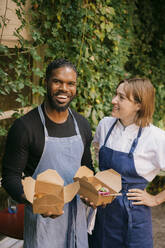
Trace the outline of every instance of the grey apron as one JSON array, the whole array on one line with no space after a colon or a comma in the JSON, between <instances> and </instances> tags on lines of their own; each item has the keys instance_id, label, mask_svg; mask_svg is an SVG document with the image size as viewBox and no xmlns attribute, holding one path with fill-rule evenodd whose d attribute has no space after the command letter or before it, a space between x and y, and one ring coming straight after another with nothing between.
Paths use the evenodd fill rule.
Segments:
<instances>
[{"instance_id":1,"label":"grey apron","mask_svg":"<svg viewBox=\"0 0 165 248\"><path fill-rule=\"evenodd\" d=\"M38 214L33 214L31 205L26 205L25 210L24 238L24 248L88 248L87 229L85 206L77 195L70 203L65 204L64 209L64 214L54 219L50 218L44 218ZM83 154L84 148L82 140L77 123L70 109L69 110L73 118L76 132L76 135L69 137L60 138L54 137L49 137L45 124L45 119L40 105L38 109L42 123L43 123L45 136L45 144L44 148L43 153L36 169L32 177L36 179L37 175L42 172L48 169L55 169L64 180L64 186L73 182L73 178L76 172L81 165L81 159Z\"/></svg>"}]
</instances>

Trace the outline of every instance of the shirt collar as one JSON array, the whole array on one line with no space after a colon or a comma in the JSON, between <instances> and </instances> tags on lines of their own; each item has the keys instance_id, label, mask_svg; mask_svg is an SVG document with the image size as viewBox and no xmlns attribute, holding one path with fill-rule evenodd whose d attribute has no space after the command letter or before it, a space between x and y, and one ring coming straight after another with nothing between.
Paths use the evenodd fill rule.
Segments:
<instances>
[{"instance_id":1,"label":"shirt collar","mask_svg":"<svg viewBox=\"0 0 165 248\"><path fill-rule=\"evenodd\" d=\"M117 128L119 128L121 132L122 131L126 132L130 133L128 132L132 133L137 132L139 129L139 125L138 127L135 123L131 124L128 126L127 127L123 126L123 125L120 121L119 119L117 122Z\"/></svg>"}]
</instances>

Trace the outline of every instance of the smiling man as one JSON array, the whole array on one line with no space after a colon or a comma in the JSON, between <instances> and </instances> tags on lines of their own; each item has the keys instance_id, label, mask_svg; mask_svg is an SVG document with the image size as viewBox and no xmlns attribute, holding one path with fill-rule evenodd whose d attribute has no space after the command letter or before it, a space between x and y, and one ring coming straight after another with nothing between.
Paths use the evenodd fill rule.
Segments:
<instances>
[{"instance_id":1,"label":"smiling man","mask_svg":"<svg viewBox=\"0 0 165 248\"><path fill-rule=\"evenodd\" d=\"M60 216L55 216L50 212L39 215L33 214L31 205L26 202L21 181L23 171L26 176L31 176L35 179L38 174L48 169L54 169L60 174L64 181L65 185L73 182L73 178L76 172L81 165L85 165L93 170L90 150L90 146L92 138L90 126L86 119L74 111L69 108L70 103L74 98L76 94L77 80L77 72L75 66L68 61L63 59L59 59L54 61L48 65L46 72L46 80L47 94L43 103L39 106L15 121L9 132L7 140L6 148L3 160L2 185L12 197L12 198L21 203L26 203L25 210L24 243L25 248L88 248L87 233L87 228L85 212L85 206L77 195L72 201L64 206L64 213Z\"/></svg>"}]
</instances>

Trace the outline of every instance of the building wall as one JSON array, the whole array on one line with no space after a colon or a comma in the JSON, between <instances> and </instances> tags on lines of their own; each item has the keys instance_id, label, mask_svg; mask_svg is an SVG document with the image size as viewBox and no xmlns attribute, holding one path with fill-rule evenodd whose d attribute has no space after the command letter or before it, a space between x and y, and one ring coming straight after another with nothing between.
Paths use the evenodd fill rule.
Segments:
<instances>
[{"instance_id":1,"label":"building wall","mask_svg":"<svg viewBox=\"0 0 165 248\"><path fill-rule=\"evenodd\" d=\"M0 33L1 44L5 45L11 48L14 48L16 44L18 47L19 45L18 39L14 34L14 32L20 27L21 23L16 14L17 5L11 0L0 0L0 13L1 19L0 17L0 22L2 26ZM30 38L30 36L28 31L28 27L27 27L23 29L20 34L25 38L23 39L29 40ZM27 3L25 7L26 18L28 19L28 9L30 5L30 1L27 1ZM4 25L3 20L4 22L8 25Z\"/></svg>"}]
</instances>

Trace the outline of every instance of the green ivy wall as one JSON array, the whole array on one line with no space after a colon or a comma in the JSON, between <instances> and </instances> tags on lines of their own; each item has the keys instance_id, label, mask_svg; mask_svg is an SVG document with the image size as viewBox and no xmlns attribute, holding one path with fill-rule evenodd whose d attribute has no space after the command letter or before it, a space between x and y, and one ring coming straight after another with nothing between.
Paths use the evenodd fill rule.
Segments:
<instances>
[{"instance_id":1,"label":"green ivy wall","mask_svg":"<svg viewBox=\"0 0 165 248\"><path fill-rule=\"evenodd\" d=\"M20 48L15 48L12 52L5 46L0 45L0 54L9 57L6 64L4 60L0 60L0 94L8 96L11 91L17 93L16 101L22 106L26 106L31 100L30 96L24 97L21 92L24 87L28 87L32 90L33 94L44 94L44 75L45 69L48 63L55 58L64 57L69 59L78 67L79 75L78 95L73 104L75 108L89 119L94 130L100 119L105 115L110 114L111 106L111 99L118 81L124 78L137 75L142 76L149 77L155 86L157 95L156 110L153 122L162 127L165 116L164 104L165 98L164 69L165 61L164 57L165 51L165 31L163 23L165 23L164 13L165 9L163 1L159 0L148 0L144 1L114 0L76 0L72 1L66 0L49 1L37 0L31 0L31 7L28 12L28 18L24 16L24 8L25 0L13 0L18 4L17 14L22 23L22 27L15 32L20 41ZM21 37L19 33L21 29L26 24L31 32L32 40L28 42ZM29 60L38 61L43 67L33 67ZM32 80L32 73L40 78L39 83L37 85ZM8 73L9 70L14 73Z\"/></svg>"}]
</instances>

